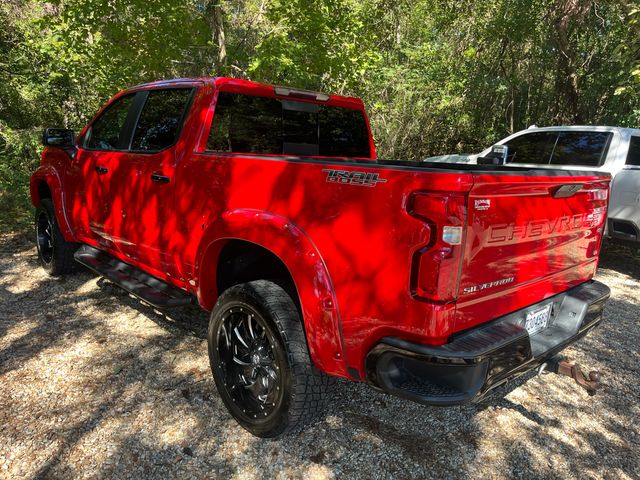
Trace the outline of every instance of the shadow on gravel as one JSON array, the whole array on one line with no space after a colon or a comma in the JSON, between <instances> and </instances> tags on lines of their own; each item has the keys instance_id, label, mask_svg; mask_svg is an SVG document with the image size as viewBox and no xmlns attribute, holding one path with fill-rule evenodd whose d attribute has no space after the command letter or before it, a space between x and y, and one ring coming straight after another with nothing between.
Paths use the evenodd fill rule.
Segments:
<instances>
[{"instance_id":1,"label":"shadow on gravel","mask_svg":"<svg viewBox=\"0 0 640 480\"><path fill-rule=\"evenodd\" d=\"M377 478L582 477L587 470L594 476L639 476L637 434L631 429L640 414L637 401L640 396L637 357L640 335L637 324L638 306L627 299L613 298L607 307L607 316L618 320L606 322L572 351L601 368L609 388L593 399L567 380L548 377L522 379L480 405L432 409L379 393L361 384L339 381L334 399L319 422L301 432L273 442L252 438L232 421L218 397L209 372L205 349L208 314L193 306L160 312L105 281L83 271L64 280L35 277L29 290L14 293L12 284L21 272L13 269L16 262L27 262L29 268L39 268L26 239L14 239L0 246L0 341L11 331L12 339L0 344L0 376L3 386L8 375L49 352L73 348L86 353L69 379L80 393L61 405L56 404L39 420L48 424L33 441L34 449L47 447L45 458L29 476L33 478L73 478L89 474L97 478L244 477L271 478L278 473L286 478L303 476L361 478L364 472L378 471ZM606 247L600 267L631 276L640 270L640 259L620 259L618 250ZM24 440L23 425L0 425L0 438L17 443ZM87 447L84 465L70 461L71 454ZM124 340L117 324L125 314L129 325ZM33 412L39 408L38 399L21 398ZM92 457L92 444L100 447L100 456ZM138 417L150 419L142 424L134 422Z\"/></svg>"},{"instance_id":2,"label":"shadow on gravel","mask_svg":"<svg viewBox=\"0 0 640 480\"><path fill-rule=\"evenodd\" d=\"M599 261L599 268L606 268L631 277L636 279L640 279L640 248L626 245L607 240L603 244Z\"/></svg>"},{"instance_id":3,"label":"shadow on gravel","mask_svg":"<svg viewBox=\"0 0 640 480\"><path fill-rule=\"evenodd\" d=\"M136 310L159 326L172 332L193 335L203 340L207 340L207 335L209 314L196 305L169 309L163 311L155 308L145 303L104 278L98 278L97 285L102 293L112 297L116 297L117 301Z\"/></svg>"}]
</instances>

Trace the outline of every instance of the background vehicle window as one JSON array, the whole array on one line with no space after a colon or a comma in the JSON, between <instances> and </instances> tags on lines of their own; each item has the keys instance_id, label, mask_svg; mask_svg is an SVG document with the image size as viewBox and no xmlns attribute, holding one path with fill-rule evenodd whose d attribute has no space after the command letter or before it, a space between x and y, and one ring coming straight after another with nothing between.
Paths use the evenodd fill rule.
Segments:
<instances>
[{"instance_id":1,"label":"background vehicle window","mask_svg":"<svg viewBox=\"0 0 640 480\"><path fill-rule=\"evenodd\" d=\"M218 97L206 150L245 153L359 157L370 157L368 128L362 111L304 102L221 92Z\"/></svg>"},{"instance_id":2,"label":"background vehicle window","mask_svg":"<svg viewBox=\"0 0 640 480\"><path fill-rule=\"evenodd\" d=\"M521 135L504 144L508 146L508 163L539 164L548 164L557 137L557 133L551 132L534 132Z\"/></svg>"},{"instance_id":3,"label":"background vehicle window","mask_svg":"<svg viewBox=\"0 0 640 480\"><path fill-rule=\"evenodd\" d=\"M107 108L100 117L95 120L91 126L85 146L92 149L109 150L118 150L128 148L128 139L121 138L125 122L134 98L134 94L130 94L118 99Z\"/></svg>"},{"instance_id":4,"label":"background vehicle window","mask_svg":"<svg viewBox=\"0 0 640 480\"><path fill-rule=\"evenodd\" d=\"M626 161L626 165L640 166L640 137L632 136L630 142L628 153Z\"/></svg>"},{"instance_id":5,"label":"background vehicle window","mask_svg":"<svg viewBox=\"0 0 640 480\"><path fill-rule=\"evenodd\" d=\"M600 166L608 147L610 138L612 134L607 132L560 132L558 140L551 159L551 164L560 165L589 166Z\"/></svg>"},{"instance_id":6,"label":"background vehicle window","mask_svg":"<svg viewBox=\"0 0 640 480\"><path fill-rule=\"evenodd\" d=\"M192 90L193 89L183 89L151 90L140 115L133 138L131 149L135 151L156 151L169 147L175 143Z\"/></svg>"}]
</instances>

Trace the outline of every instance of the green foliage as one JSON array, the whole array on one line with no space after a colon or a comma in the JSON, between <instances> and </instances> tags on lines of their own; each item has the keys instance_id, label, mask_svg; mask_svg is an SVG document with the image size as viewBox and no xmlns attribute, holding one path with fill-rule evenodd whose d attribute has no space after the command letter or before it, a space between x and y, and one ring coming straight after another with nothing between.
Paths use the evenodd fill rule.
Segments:
<instances>
[{"instance_id":1,"label":"green foliage","mask_svg":"<svg viewBox=\"0 0 640 480\"><path fill-rule=\"evenodd\" d=\"M62 126L80 129L109 97L126 86L162 78L219 74L362 97L366 102L380 157L417 159L436 154L478 151L504 135L531 125L578 123L638 126L640 119L640 10L636 3L619 0L609 2L561 0L497 0L461 2L442 0L165 0L6 0L0 3L0 219L7 227L28 217L28 176L38 163L40 131L44 126Z\"/></svg>"},{"instance_id":2,"label":"green foliage","mask_svg":"<svg viewBox=\"0 0 640 480\"><path fill-rule=\"evenodd\" d=\"M273 29L256 45L256 54L250 64L248 71L250 76L273 82L278 82L301 87L323 89L337 93L352 92L367 81L367 74L379 63L380 53L375 48L375 32L365 21L371 2L355 0L327 0L323 2L311 2L304 0L273 0L267 9L266 16Z\"/></svg>"}]
</instances>

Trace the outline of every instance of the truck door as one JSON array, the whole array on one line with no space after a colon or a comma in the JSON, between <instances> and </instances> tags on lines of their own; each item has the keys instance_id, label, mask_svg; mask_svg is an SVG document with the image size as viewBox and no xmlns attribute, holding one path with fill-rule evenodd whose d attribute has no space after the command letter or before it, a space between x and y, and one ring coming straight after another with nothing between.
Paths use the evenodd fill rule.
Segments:
<instances>
[{"instance_id":1,"label":"truck door","mask_svg":"<svg viewBox=\"0 0 640 480\"><path fill-rule=\"evenodd\" d=\"M195 92L194 87L187 87L155 89L141 92L144 96L144 103L133 132L129 156L126 164L120 174L120 181L126 186L125 193L114 200L114 206L122 212L121 227L117 233L117 239L124 253L134 260L170 276L175 274L179 266L173 257L181 254L172 247L172 235L178 227L177 210L174 205L176 164L180 154L176 145L189 107Z\"/></svg>"},{"instance_id":2,"label":"truck door","mask_svg":"<svg viewBox=\"0 0 640 480\"><path fill-rule=\"evenodd\" d=\"M625 165L623 169L617 173L612 183L609 211L608 227L609 235L624 240L640 242L640 136L631 136Z\"/></svg>"},{"instance_id":3,"label":"truck door","mask_svg":"<svg viewBox=\"0 0 640 480\"><path fill-rule=\"evenodd\" d=\"M127 157L128 139L127 127L131 122L135 113L134 107L136 94L132 93L117 98L94 120L87 130L79 145L76 160L80 170L81 181L73 207L72 214L83 235L95 239L104 247L114 248L112 232L119 222L118 213L113 210L113 200L118 194L118 172Z\"/></svg>"}]
</instances>

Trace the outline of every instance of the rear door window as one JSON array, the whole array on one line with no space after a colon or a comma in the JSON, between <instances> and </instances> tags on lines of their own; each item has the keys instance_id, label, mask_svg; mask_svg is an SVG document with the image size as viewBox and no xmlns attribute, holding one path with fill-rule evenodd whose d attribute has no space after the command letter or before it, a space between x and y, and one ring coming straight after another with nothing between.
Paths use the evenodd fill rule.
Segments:
<instances>
[{"instance_id":1,"label":"rear door window","mask_svg":"<svg viewBox=\"0 0 640 480\"><path fill-rule=\"evenodd\" d=\"M162 150L174 144L177 140L193 90L192 88L150 90L136 126L131 146L131 150L149 152Z\"/></svg>"},{"instance_id":2,"label":"rear door window","mask_svg":"<svg viewBox=\"0 0 640 480\"><path fill-rule=\"evenodd\" d=\"M207 144L207 149L212 151L275 154L281 153L282 149L281 126L281 105L273 98L231 94L224 92L219 94L215 109L214 116Z\"/></svg>"},{"instance_id":3,"label":"rear door window","mask_svg":"<svg viewBox=\"0 0 640 480\"><path fill-rule=\"evenodd\" d=\"M608 132L566 132L560 132L551 160L551 164L556 165L587 166L597 167L601 165L605 157L612 133Z\"/></svg>"},{"instance_id":4,"label":"rear door window","mask_svg":"<svg viewBox=\"0 0 640 480\"><path fill-rule=\"evenodd\" d=\"M507 161L510 163L535 164L548 164L558 134L554 132L534 132L521 135L505 143L508 147L508 157Z\"/></svg>"},{"instance_id":5,"label":"rear door window","mask_svg":"<svg viewBox=\"0 0 640 480\"><path fill-rule=\"evenodd\" d=\"M632 136L630 140L629 148L626 161L626 165L633 166L640 166L640 137Z\"/></svg>"},{"instance_id":6,"label":"rear door window","mask_svg":"<svg viewBox=\"0 0 640 480\"><path fill-rule=\"evenodd\" d=\"M135 94L130 94L119 98L109 105L106 109L91 125L84 144L86 148L100 150L123 150L128 148L128 138L124 138L126 135L125 128L125 124L134 100Z\"/></svg>"},{"instance_id":7,"label":"rear door window","mask_svg":"<svg viewBox=\"0 0 640 480\"><path fill-rule=\"evenodd\" d=\"M369 157L370 153L368 129L363 111L313 103L221 92L218 97L207 145L207 151L265 154L278 154L347 157Z\"/></svg>"}]
</instances>

